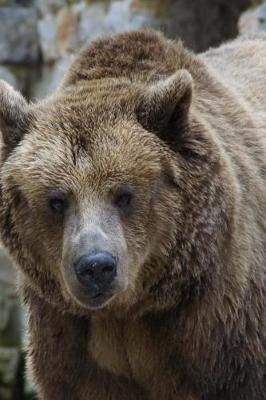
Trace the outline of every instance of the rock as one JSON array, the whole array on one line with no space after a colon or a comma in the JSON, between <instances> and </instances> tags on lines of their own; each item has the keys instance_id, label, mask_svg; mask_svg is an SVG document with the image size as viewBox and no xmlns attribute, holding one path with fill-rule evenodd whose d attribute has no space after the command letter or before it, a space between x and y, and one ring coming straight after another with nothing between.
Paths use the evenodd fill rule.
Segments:
<instances>
[{"instance_id":1,"label":"rock","mask_svg":"<svg viewBox=\"0 0 266 400\"><path fill-rule=\"evenodd\" d=\"M20 358L20 353L19 349L15 348L8 348L0 347L0 396L1 400L13 400L13 395L16 390L18 372L19 368Z\"/></svg>"},{"instance_id":2,"label":"rock","mask_svg":"<svg viewBox=\"0 0 266 400\"><path fill-rule=\"evenodd\" d=\"M23 6L28 7L32 6L35 0L13 0L13 4L14 2L15 4Z\"/></svg>"},{"instance_id":3,"label":"rock","mask_svg":"<svg viewBox=\"0 0 266 400\"><path fill-rule=\"evenodd\" d=\"M7 253L2 247L0 244L0 285L2 281L14 287L16 280L16 274L15 269L11 260Z\"/></svg>"},{"instance_id":4,"label":"rock","mask_svg":"<svg viewBox=\"0 0 266 400\"><path fill-rule=\"evenodd\" d=\"M18 88L18 84L17 80L15 76L8 68L4 66L0 66L0 79L3 80L7 81L9 84L16 88Z\"/></svg>"},{"instance_id":5,"label":"rock","mask_svg":"<svg viewBox=\"0 0 266 400\"><path fill-rule=\"evenodd\" d=\"M38 31L42 56L44 62L50 63L58 59L60 55L57 47L57 43L56 20L55 16L51 14L48 14L38 21Z\"/></svg>"},{"instance_id":6,"label":"rock","mask_svg":"<svg viewBox=\"0 0 266 400\"><path fill-rule=\"evenodd\" d=\"M106 35L118 32L134 30L147 26L153 26L154 24L152 13L148 9L144 9L140 12L135 10L133 6L135 0L126 0L122 1L116 0L118 1L113 1L108 5L103 2L91 5L87 7L80 12L80 24L79 37L82 44L89 40L91 40L103 35Z\"/></svg>"},{"instance_id":7,"label":"rock","mask_svg":"<svg viewBox=\"0 0 266 400\"><path fill-rule=\"evenodd\" d=\"M66 52L75 51L78 46L78 34L79 20L78 15L72 7L67 7L69 8L64 8L58 13L56 23L57 27L56 38L57 45L60 55L64 55Z\"/></svg>"},{"instance_id":8,"label":"rock","mask_svg":"<svg viewBox=\"0 0 266 400\"><path fill-rule=\"evenodd\" d=\"M152 8L143 8L142 10L134 9L134 0L127 0L122 2L120 1L113 1L110 6L109 12L106 16L105 22L108 32L120 32L126 30L133 30L141 28L147 25L153 25L153 12Z\"/></svg>"},{"instance_id":9,"label":"rock","mask_svg":"<svg viewBox=\"0 0 266 400\"><path fill-rule=\"evenodd\" d=\"M51 94L52 92L56 90L61 81L65 71L73 60L74 56L72 55L65 55L65 56L58 61L58 62L53 65L43 66L38 76L35 76L35 80L32 84L31 90L29 95L31 99L40 99Z\"/></svg>"},{"instance_id":10,"label":"rock","mask_svg":"<svg viewBox=\"0 0 266 400\"><path fill-rule=\"evenodd\" d=\"M36 6L37 9L41 16L44 16L50 13L55 14L61 9L67 6L68 2L67 0L35 0Z\"/></svg>"},{"instance_id":11,"label":"rock","mask_svg":"<svg viewBox=\"0 0 266 400\"><path fill-rule=\"evenodd\" d=\"M187 46L197 51L205 50L212 46L216 46L222 41L236 36L237 32L238 15L250 5L253 0L233 0L229 2L225 0L217 0L213 3L208 0L167 0L163 1L155 0L150 1L144 0L114 0L112 1L101 1L85 6L80 14L80 41L82 44L87 40L93 39L99 36L127 30L132 30L147 27L151 27L160 29L165 32L168 36L176 39L181 38ZM79 4L85 4L84 1Z\"/></svg>"},{"instance_id":12,"label":"rock","mask_svg":"<svg viewBox=\"0 0 266 400\"><path fill-rule=\"evenodd\" d=\"M11 2L10 0L0 0L0 7L3 6L9 5Z\"/></svg>"},{"instance_id":13,"label":"rock","mask_svg":"<svg viewBox=\"0 0 266 400\"><path fill-rule=\"evenodd\" d=\"M38 25L39 38L42 55L43 63L51 64L57 60L67 52L74 52L80 46L79 33L79 15L80 9L78 12L72 7L67 7L62 9L56 14L49 13L39 20Z\"/></svg>"},{"instance_id":14,"label":"rock","mask_svg":"<svg viewBox=\"0 0 266 400\"><path fill-rule=\"evenodd\" d=\"M249 9L242 14L239 19L238 25L239 33L242 34L247 34L256 32L261 31L266 31L266 4L263 4L258 7Z\"/></svg>"},{"instance_id":15,"label":"rock","mask_svg":"<svg viewBox=\"0 0 266 400\"><path fill-rule=\"evenodd\" d=\"M11 262L1 248L0 253L0 398L4 400L13 400L16 390L20 392L20 399L21 397L21 380L19 377L19 372L21 356L21 336L22 324L21 311L16 291L15 280L15 272Z\"/></svg>"},{"instance_id":16,"label":"rock","mask_svg":"<svg viewBox=\"0 0 266 400\"><path fill-rule=\"evenodd\" d=\"M256 10L252 9L250 9L243 13L240 18L238 24L238 29L240 34L244 34L254 32L258 30L258 22L256 12Z\"/></svg>"},{"instance_id":17,"label":"rock","mask_svg":"<svg viewBox=\"0 0 266 400\"><path fill-rule=\"evenodd\" d=\"M105 24L106 10L103 4L94 4L89 7L85 8L80 14L79 37L82 44L88 40L91 40L99 36L107 33Z\"/></svg>"},{"instance_id":18,"label":"rock","mask_svg":"<svg viewBox=\"0 0 266 400\"><path fill-rule=\"evenodd\" d=\"M19 346L21 342L21 327L20 308L16 290L15 281L16 281L13 267L11 266L9 261L9 265L5 264L0 265L1 270L0 281L0 346Z\"/></svg>"},{"instance_id":19,"label":"rock","mask_svg":"<svg viewBox=\"0 0 266 400\"><path fill-rule=\"evenodd\" d=\"M37 16L35 10L21 7L0 7L0 63L25 63L29 64L38 62L39 57L39 53L37 37Z\"/></svg>"},{"instance_id":20,"label":"rock","mask_svg":"<svg viewBox=\"0 0 266 400\"><path fill-rule=\"evenodd\" d=\"M117 32L133 30L145 27L161 28L168 36L175 38L179 37L184 40L187 45L197 50L202 50L217 44L224 39L234 36L238 30L236 26L238 12L248 6L252 0L232 0L232 4L228 4L223 0L217 0L211 6L208 0L190 0L189 5L187 0L166 0L162 2L158 0L149 1L145 0L103 0L99 1L71 0L36 0L36 7L39 13L38 30L43 62L52 63L56 61L67 52L72 52L88 41L103 35L107 35ZM206 8L209 12L206 20Z\"/></svg>"},{"instance_id":21,"label":"rock","mask_svg":"<svg viewBox=\"0 0 266 400\"><path fill-rule=\"evenodd\" d=\"M28 66L18 65L11 65L9 66L5 65L0 65L0 79L7 81L7 82L15 88L20 91L27 97L28 97L29 82L29 67ZM32 77L32 73L31 75L30 77ZM0 259L1 261L1 257L0 255ZM1 271L0 274L1 276Z\"/></svg>"},{"instance_id":22,"label":"rock","mask_svg":"<svg viewBox=\"0 0 266 400\"><path fill-rule=\"evenodd\" d=\"M258 23L258 29L261 30L266 30L266 4L263 4L257 9L256 14L257 19Z\"/></svg>"},{"instance_id":23,"label":"rock","mask_svg":"<svg viewBox=\"0 0 266 400\"><path fill-rule=\"evenodd\" d=\"M249 7L253 0L217 0L213 1L207 0L166 0L160 3L160 15L164 15L167 17L160 26L171 37L175 38L180 37L188 47L196 51L204 51L210 47L219 45L223 41L233 38L238 34L238 30L237 25L240 14Z\"/></svg>"},{"instance_id":24,"label":"rock","mask_svg":"<svg viewBox=\"0 0 266 400\"><path fill-rule=\"evenodd\" d=\"M31 6L34 0L0 0L0 7L3 6L11 6L18 5L27 7Z\"/></svg>"}]
</instances>

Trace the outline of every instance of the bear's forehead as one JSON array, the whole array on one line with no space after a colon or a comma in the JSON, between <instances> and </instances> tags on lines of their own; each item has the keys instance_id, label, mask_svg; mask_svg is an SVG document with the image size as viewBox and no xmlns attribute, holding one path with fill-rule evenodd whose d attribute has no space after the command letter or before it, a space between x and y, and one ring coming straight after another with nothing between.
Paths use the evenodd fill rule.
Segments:
<instances>
[{"instance_id":1,"label":"bear's forehead","mask_svg":"<svg viewBox=\"0 0 266 400\"><path fill-rule=\"evenodd\" d=\"M97 111L93 105L89 104L85 107L78 106L72 107L59 105L59 107L54 106L52 110L42 110L29 128L30 138L32 149L36 148L41 150L42 146L46 151L54 151L59 148L62 153L72 152L76 155L81 154L86 155L93 160L102 159L106 157L123 158L131 156L139 159L146 146L152 154L153 150L153 140L152 135L145 131L136 121L131 119L126 116L117 116L109 110L102 109Z\"/></svg>"},{"instance_id":2,"label":"bear's forehead","mask_svg":"<svg viewBox=\"0 0 266 400\"><path fill-rule=\"evenodd\" d=\"M117 180L126 181L133 179L147 179L157 174L160 169L161 149L155 136L142 128L137 122L125 99L128 99L128 88L116 83L112 95L110 93L110 87L109 82L106 88L104 83L95 89L73 88L36 105L28 131L12 162L12 170L16 175L23 171L27 170L27 182L42 182L46 185L66 185L73 184L79 186L85 182L101 184ZM20 181L25 179L21 177Z\"/></svg>"},{"instance_id":3,"label":"bear's forehead","mask_svg":"<svg viewBox=\"0 0 266 400\"><path fill-rule=\"evenodd\" d=\"M74 85L59 92L55 95L41 103L37 104L35 111L35 122L38 129L51 134L62 133L77 134L82 132L93 139L93 133L102 129L107 130L113 126L121 124L123 122L134 119L134 115L135 99L137 91L136 86L122 80L117 80L103 79L98 81L86 82L86 84Z\"/></svg>"},{"instance_id":4,"label":"bear's forehead","mask_svg":"<svg viewBox=\"0 0 266 400\"><path fill-rule=\"evenodd\" d=\"M144 130L138 122L134 111L134 89L128 82L117 80L110 82L104 78L102 82L92 82L88 84L69 88L37 106L30 130L38 147L44 146L46 151L58 148L63 152L70 152L74 154L86 154L95 162L100 159L102 163L110 158L125 162L125 158L129 162L139 160L145 155L145 151L150 154L148 158L157 157L154 135Z\"/></svg>"},{"instance_id":5,"label":"bear's forehead","mask_svg":"<svg viewBox=\"0 0 266 400\"><path fill-rule=\"evenodd\" d=\"M23 171L27 170L27 176L18 178L20 182L25 180L25 186L30 182L31 189L34 181L38 187L42 182L44 186L51 187L61 186L67 190L69 186L79 188L86 185L98 187L120 181L124 182L133 181L143 182L159 173L161 152L154 143L152 135L144 130L129 118L104 117L96 123L91 122L86 113L79 114L80 108L70 109L61 105L57 107L40 109L36 119L32 121L30 128L16 154L16 161L12 160L13 164L12 168L16 175Z\"/></svg>"}]
</instances>

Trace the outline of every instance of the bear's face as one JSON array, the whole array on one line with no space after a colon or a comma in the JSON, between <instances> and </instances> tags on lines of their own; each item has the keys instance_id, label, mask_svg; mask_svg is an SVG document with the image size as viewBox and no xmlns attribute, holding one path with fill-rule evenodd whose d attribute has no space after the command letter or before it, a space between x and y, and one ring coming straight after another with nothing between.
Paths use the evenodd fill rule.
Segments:
<instances>
[{"instance_id":1,"label":"bear's face","mask_svg":"<svg viewBox=\"0 0 266 400\"><path fill-rule=\"evenodd\" d=\"M84 308L92 309L124 303L131 304L142 297L148 273L153 277L152 260L161 259L170 251L176 232L176 223L168 212L172 208L182 215L182 196L176 197L175 181L182 172L170 147L159 137L161 132L166 132L171 143L171 126L178 117L179 127L187 121L191 92L191 79L187 73L181 72L148 88L132 88L127 82L103 80L102 84L88 83L67 88L50 99L33 107L28 104L6 84L2 84L2 100L6 105L1 117L1 129L3 134L2 197L2 232L8 216L10 234L3 234L4 242L34 286L48 285L45 279L57 282L64 299Z\"/></svg>"}]
</instances>

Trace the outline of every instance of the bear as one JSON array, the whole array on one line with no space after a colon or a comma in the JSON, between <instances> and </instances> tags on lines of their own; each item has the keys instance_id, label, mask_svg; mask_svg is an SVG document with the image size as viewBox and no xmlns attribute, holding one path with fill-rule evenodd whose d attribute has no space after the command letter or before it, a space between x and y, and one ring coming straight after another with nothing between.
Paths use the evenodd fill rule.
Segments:
<instances>
[{"instance_id":1,"label":"bear","mask_svg":"<svg viewBox=\"0 0 266 400\"><path fill-rule=\"evenodd\" d=\"M28 312L28 368L32 372L39 400L266 400L266 88L266 37L262 34L241 37L198 55L186 49L180 41L172 41L154 30L140 30L97 39L82 49L73 62L55 93L44 100L28 103L25 98L2 80L0 88L0 126L2 137L1 158L0 223L1 239L17 266L20 292Z\"/></svg>"}]
</instances>

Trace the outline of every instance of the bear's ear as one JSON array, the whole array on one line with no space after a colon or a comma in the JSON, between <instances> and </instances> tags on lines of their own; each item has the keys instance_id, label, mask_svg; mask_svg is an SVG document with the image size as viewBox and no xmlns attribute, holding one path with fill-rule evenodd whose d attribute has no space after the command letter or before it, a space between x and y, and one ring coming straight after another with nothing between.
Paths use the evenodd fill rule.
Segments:
<instances>
[{"instance_id":1,"label":"bear's ear","mask_svg":"<svg viewBox=\"0 0 266 400\"><path fill-rule=\"evenodd\" d=\"M138 120L144 128L157 134L163 139L170 142L174 141L179 131L188 122L189 110L192 98L193 80L189 72L185 70L180 70L164 80L162 80L146 88L142 91L136 112Z\"/></svg>"},{"instance_id":2,"label":"bear's ear","mask_svg":"<svg viewBox=\"0 0 266 400\"><path fill-rule=\"evenodd\" d=\"M8 84L4 81L0 79L0 130L2 137L1 139L5 152L9 153L21 140L26 130L28 124L29 116L29 105L22 95L14 89Z\"/></svg>"}]
</instances>

